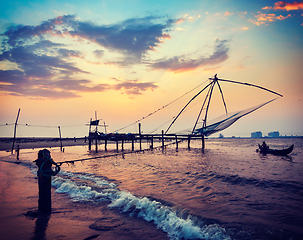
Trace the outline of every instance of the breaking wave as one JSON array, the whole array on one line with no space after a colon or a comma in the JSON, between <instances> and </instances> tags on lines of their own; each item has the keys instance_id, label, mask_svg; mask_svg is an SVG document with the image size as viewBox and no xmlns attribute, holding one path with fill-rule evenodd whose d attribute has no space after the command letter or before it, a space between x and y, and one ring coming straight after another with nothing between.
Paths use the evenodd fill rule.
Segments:
<instances>
[{"instance_id":1,"label":"breaking wave","mask_svg":"<svg viewBox=\"0 0 303 240\"><path fill-rule=\"evenodd\" d=\"M72 199L72 201L85 201L96 202L105 201L109 202L108 208L116 208L123 212L131 216L141 218L149 222L153 222L158 228L167 233L170 239L228 239L232 239L226 234L225 229L216 224L206 225L201 224L197 225L190 215L186 219L180 218L172 208L164 205L156 200L152 200L146 197L137 197L128 192L119 190L116 185L92 174L74 173L62 171L59 176L53 178L52 184L56 189L56 193L67 193Z\"/></svg>"}]
</instances>

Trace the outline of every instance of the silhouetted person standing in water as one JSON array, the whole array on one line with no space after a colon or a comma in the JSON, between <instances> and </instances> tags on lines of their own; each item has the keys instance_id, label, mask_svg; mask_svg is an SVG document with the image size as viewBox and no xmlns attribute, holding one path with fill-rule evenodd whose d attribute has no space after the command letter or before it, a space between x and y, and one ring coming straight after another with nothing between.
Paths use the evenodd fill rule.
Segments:
<instances>
[{"instance_id":1,"label":"silhouetted person standing in water","mask_svg":"<svg viewBox=\"0 0 303 240\"><path fill-rule=\"evenodd\" d=\"M52 167L53 161L51 158L50 151L46 149L45 149L38 151L38 159L36 160L35 161L39 169L37 173L38 178L39 192L38 209L38 213L50 213L51 211L51 177L53 174Z\"/></svg>"}]
</instances>

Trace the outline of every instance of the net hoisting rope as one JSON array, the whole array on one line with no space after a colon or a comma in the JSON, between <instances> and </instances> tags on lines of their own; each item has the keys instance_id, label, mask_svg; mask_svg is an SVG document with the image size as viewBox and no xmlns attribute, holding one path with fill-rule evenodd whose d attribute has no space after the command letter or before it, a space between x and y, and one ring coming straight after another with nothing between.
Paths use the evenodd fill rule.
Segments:
<instances>
[{"instance_id":1,"label":"net hoisting rope","mask_svg":"<svg viewBox=\"0 0 303 240\"><path fill-rule=\"evenodd\" d=\"M118 129L112 132L117 132L133 125L142 121L156 113L172 104L188 94L196 89L202 85L206 82L209 80L207 80L205 81L192 89L184 94L177 98L160 108L151 113L149 113L149 114L134 122L128 125Z\"/></svg>"}]
</instances>

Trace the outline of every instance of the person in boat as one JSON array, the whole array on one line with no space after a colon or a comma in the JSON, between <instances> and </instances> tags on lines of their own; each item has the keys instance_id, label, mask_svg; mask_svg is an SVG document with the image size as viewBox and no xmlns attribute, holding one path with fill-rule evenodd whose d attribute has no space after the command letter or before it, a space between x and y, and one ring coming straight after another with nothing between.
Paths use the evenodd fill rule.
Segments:
<instances>
[{"instance_id":1,"label":"person in boat","mask_svg":"<svg viewBox=\"0 0 303 240\"><path fill-rule=\"evenodd\" d=\"M269 147L265 142L264 140L262 144L260 147L261 152L266 152L269 148Z\"/></svg>"}]
</instances>

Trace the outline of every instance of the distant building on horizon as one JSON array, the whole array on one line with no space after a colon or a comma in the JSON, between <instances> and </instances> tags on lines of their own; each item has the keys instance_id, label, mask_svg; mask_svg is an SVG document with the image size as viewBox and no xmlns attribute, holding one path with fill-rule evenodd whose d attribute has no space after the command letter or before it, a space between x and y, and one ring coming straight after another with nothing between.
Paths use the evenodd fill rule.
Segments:
<instances>
[{"instance_id":1,"label":"distant building on horizon","mask_svg":"<svg viewBox=\"0 0 303 240\"><path fill-rule=\"evenodd\" d=\"M262 132L261 131L258 131L251 133L251 138L262 138Z\"/></svg>"},{"instance_id":2,"label":"distant building on horizon","mask_svg":"<svg viewBox=\"0 0 303 240\"><path fill-rule=\"evenodd\" d=\"M268 137L275 138L280 137L280 135L278 131L276 131L268 133Z\"/></svg>"}]
</instances>

